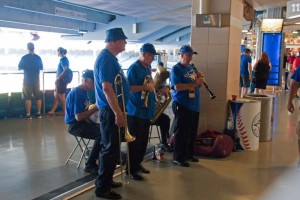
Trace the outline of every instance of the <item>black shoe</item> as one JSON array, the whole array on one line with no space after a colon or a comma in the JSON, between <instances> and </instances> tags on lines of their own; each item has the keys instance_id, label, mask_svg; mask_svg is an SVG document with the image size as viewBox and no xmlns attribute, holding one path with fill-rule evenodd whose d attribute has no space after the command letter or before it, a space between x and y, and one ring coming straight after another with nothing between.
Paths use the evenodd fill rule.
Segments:
<instances>
[{"instance_id":1,"label":"black shoe","mask_svg":"<svg viewBox=\"0 0 300 200\"><path fill-rule=\"evenodd\" d=\"M85 172L93 174L98 174L98 170L99 168L96 164L96 166L89 167L91 166L86 165L84 169Z\"/></svg>"},{"instance_id":2,"label":"black shoe","mask_svg":"<svg viewBox=\"0 0 300 200\"><path fill-rule=\"evenodd\" d=\"M104 198L109 199L120 199L122 198L121 195L111 190L105 191L100 191L96 189L95 192L96 197Z\"/></svg>"},{"instance_id":3,"label":"black shoe","mask_svg":"<svg viewBox=\"0 0 300 200\"><path fill-rule=\"evenodd\" d=\"M161 149L166 152L173 152L172 148L167 144L162 144Z\"/></svg>"},{"instance_id":4,"label":"black shoe","mask_svg":"<svg viewBox=\"0 0 300 200\"><path fill-rule=\"evenodd\" d=\"M112 181L111 188L117 188L122 187L122 183L120 182L118 182Z\"/></svg>"},{"instance_id":5,"label":"black shoe","mask_svg":"<svg viewBox=\"0 0 300 200\"><path fill-rule=\"evenodd\" d=\"M183 161L179 161L173 160L173 164L179 166L184 167L188 167L191 165L187 162Z\"/></svg>"},{"instance_id":6,"label":"black shoe","mask_svg":"<svg viewBox=\"0 0 300 200\"><path fill-rule=\"evenodd\" d=\"M189 158L188 157L188 161L193 162L199 162L199 159L193 156Z\"/></svg>"},{"instance_id":7,"label":"black shoe","mask_svg":"<svg viewBox=\"0 0 300 200\"><path fill-rule=\"evenodd\" d=\"M132 173L129 175L130 179L136 180L140 181L143 180L143 177L139 174L136 172L134 173Z\"/></svg>"},{"instance_id":8,"label":"black shoe","mask_svg":"<svg viewBox=\"0 0 300 200\"><path fill-rule=\"evenodd\" d=\"M150 174L150 170L149 170L145 168L141 165L140 164L139 171L140 172L146 174Z\"/></svg>"}]
</instances>

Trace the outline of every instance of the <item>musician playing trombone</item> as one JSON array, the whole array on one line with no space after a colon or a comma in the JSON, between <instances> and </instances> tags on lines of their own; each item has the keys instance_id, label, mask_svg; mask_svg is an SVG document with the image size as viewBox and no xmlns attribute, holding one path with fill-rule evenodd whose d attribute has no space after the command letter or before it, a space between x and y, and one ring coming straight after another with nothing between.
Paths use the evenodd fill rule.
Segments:
<instances>
[{"instance_id":1,"label":"musician playing trombone","mask_svg":"<svg viewBox=\"0 0 300 200\"><path fill-rule=\"evenodd\" d=\"M89 173L98 174L98 165L96 162L98 158L101 147L100 143L101 139L99 124L86 121L88 118L95 113L98 112L98 108L94 105L91 109L86 109L90 104L87 92L94 90L94 77L93 70L85 70L82 75L82 82L79 86L74 88L68 95L66 99L66 108L65 121L68 125L68 132L74 136L78 136L83 138L95 140L91 151L87 161L85 165L85 171Z\"/></svg>"},{"instance_id":2,"label":"musician playing trombone","mask_svg":"<svg viewBox=\"0 0 300 200\"><path fill-rule=\"evenodd\" d=\"M122 87L124 92L123 96L126 102L129 97L130 88L125 76L116 56L125 50L127 36L126 38L122 28L114 28L106 31L106 41L105 39L106 46L100 53L97 58L94 68L95 78L95 85L96 103L100 113L100 123L101 141L102 147L99 158L100 165L99 168L99 174L95 182L96 187L95 194L98 197L110 199L122 199L121 195L111 190L113 188L122 186L122 183L117 183L112 181L114 171L120 154L119 135L119 127L126 127L126 119L122 108L120 107L114 86L115 82L115 77L118 75L122 76L123 83Z\"/></svg>"},{"instance_id":3,"label":"musician playing trombone","mask_svg":"<svg viewBox=\"0 0 300 200\"><path fill-rule=\"evenodd\" d=\"M143 157L146 151L148 140L150 124L150 120L154 118L155 107L155 103L154 84L152 79L151 74L150 66L153 60L155 55L158 55L153 45L149 43L145 43L140 49L140 58L130 66L127 73L127 77L132 91L129 101L126 107L128 115L128 124L129 132L136 137L134 142L129 143L130 163L130 172L128 171L130 178L136 180L143 180L143 177L137 172L148 174L151 172L142 166Z\"/></svg>"},{"instance_id":4,"label":"musician playing trombone","mask_svg":"<svg viewBox=\"0 0 300 200\"><path fill-rule=\"evenodd\" d=\"M192 58L194 54L198 54L188 45L183 45L179 51L180 57L180 61L176 65L172 67L171 74L172 103L172 109L175 115L174 120L174 135L175 135L173 147L173 164L184 167L188 167L191 165L186 161L198 162L198 158L194 157L193 151L198 124L200 107L200 87L204 81L203 77L198 77L195 72L191 64Z\"/></svg>"}]
</instances>

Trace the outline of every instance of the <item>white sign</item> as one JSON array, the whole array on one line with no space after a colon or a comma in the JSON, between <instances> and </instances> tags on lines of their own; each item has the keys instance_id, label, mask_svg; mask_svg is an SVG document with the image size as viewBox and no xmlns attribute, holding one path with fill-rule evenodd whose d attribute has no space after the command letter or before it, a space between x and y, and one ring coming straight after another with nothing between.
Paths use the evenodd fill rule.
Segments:
<instances>
[{"instance_id":1,"label":"white sign","mask_svg":"<svg viewBox=\"0 0 300 200\"><path fill-rule=\"evenodd\" d=\"M74 11L70 10L57 7L55 7L55 15L63 16L65 17L78 19L87 20L87 14L85 13Z\"/></svg>"},{"instance_id":2,"label":"white sign","mask_svg":"<svg viewBox=\"0 0 300 200\"><path fill-rule=\"evenodd\" d=\"M294 1L288 1L287 3L287 7L286 18L290 18L288 19L300 17L300 0L296 0Z\"/></svg>"}]
</instances>

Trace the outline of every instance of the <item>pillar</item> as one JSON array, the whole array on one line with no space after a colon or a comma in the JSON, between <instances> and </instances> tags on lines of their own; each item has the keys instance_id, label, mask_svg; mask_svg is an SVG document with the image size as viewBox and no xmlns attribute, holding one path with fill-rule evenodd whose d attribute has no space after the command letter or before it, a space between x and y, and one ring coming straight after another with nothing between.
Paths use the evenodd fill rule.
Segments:
<instances>
[{"instance_id":1,"label":"pillar","mask_svg":"<svg viewBox=\"0 0 300 200\"><path fill-rule=\"evenodd\" d=\"M228 99L230 99L232 94L239 95L240 59L240 51L242 32L242 27L243 7L242 0L193 0L192 11L192 23L195 24L195 14L219 14L226 15L230 24L222 27L195 27L193 24L191 30L191 46L199 54L193 56L193 62L198 69L202 71L210 89L212 90L217 97L213 100L211 100L208 93L204 87L201 88L200 107L200 115L198 133L200 133L209 128L222 132L226 124L228 112ZM200 5L204 6L200 10Z\"/></svg>"}]
</instances>

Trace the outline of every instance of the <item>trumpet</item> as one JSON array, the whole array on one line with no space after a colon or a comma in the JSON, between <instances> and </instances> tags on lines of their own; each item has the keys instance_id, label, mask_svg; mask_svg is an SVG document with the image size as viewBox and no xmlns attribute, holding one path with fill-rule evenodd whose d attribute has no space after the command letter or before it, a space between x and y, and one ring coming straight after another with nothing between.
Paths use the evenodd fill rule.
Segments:
<instances>
[{"instance_id":1,"label":"trumpet","mask_svg":"<svg viewBox=\"0 0 300 200\"><path fill-rule=\"evenodd\" d=\"M203 82L203 84L208 92L210 96L211 99L215 99L216 97L214 94L209 88L208 84L205 82ZM194 65L193 62L191 65L194 71L197 75L197 77L201 77L203 78L205 77L201 74L200 73Z\"/></svg>"},{"instance_id":2,"label":"trumpet","mask_svg":"<svg viewBox=\"0 0 300 200\"><path fill-rule=\"evenodd\" d=\"M143 106L143 107L148 108L148 102L149 92L144 90L143 90L141 95L141 99L144 101ZM144 79L144 83L142 84L146 84L150 83L150 82L152 79L150 75L147 75Z\"/></svg>"},{"instance_id":3,"label":"trumpet","mask_svg":"<svg viewBox=\"0 0 300 200\"><path fill-rule=\"evenodd\" d=\"M130 163L129 148L129 144L127 143L135 141L136 138L132 135L130 133L128 129L127 123L127 119L126 112L125 102L122 78L121 74L117 74L114 80L114 83L116 95L117 101L119 96L123 97L122 98L122 104L121 106L123 110L123 112L125 116L125 125L124 130L127 152L127 161L128 171L130 174ZM128 183L130 182L125 182L123 176L122 160L122 156L121 147L120 150L120 164L121 177L122 183ZM122 132L120 127L118 127L119 137L119 144L121 145ZM121 90L121 91L118 90L118 86L120 86Z\"/></svg>"}]
</instances>

